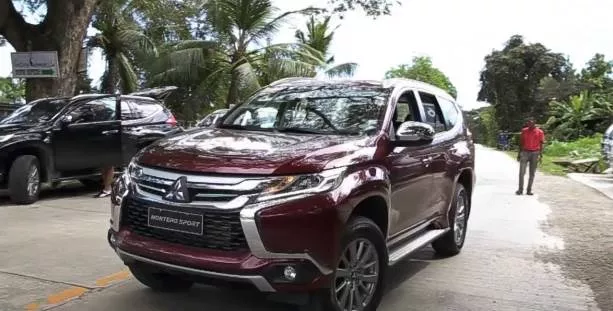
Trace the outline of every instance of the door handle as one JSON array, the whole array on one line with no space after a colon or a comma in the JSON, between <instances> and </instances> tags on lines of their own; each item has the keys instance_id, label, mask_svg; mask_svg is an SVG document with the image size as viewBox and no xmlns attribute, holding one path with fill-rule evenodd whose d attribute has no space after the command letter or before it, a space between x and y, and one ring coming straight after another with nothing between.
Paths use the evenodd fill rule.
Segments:
<instances>
[{"instance_id":1,"label":"door handle","mask_svg":"<svg viewBox=\"0 0 613 311\"><path fill-rule=\"evenodd\" d=\"M102 134L105 135L117 134L120 131L118 130L105 130L107 131L102 131Z\"/></svg>"},{"instance_id":2,"label":"door handle","mask_svg":"<svg viewBox=\"0 0 613 311\"><path fill-rule=\"evenodd\" d=\"M428 166L432 163L433 159L430 155L428 158L426 158L422 159L422 163L426 165L427 166Z\"/></svg>"}]
</instances>

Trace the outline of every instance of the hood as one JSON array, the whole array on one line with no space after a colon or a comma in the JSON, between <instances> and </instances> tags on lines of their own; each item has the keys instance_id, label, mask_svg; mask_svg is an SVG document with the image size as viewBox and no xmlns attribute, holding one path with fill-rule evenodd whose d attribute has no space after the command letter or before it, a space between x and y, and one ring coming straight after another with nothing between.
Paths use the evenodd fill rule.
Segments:
<instances>
[{"instance_id":1,"label":"hood","mask_svg":"<svg viewBox=\"0 0 613 311\"><path fill-rule=\"evenodd\" d=\"M371 159L374 154L374 147L367 147L372 143L370 138L346 136L301 134L235 130L213 128L190 131L180 135L158 141L142 151L135 160L143 165L182 171L205 173L248 174L253 175L273 175L314 173L330 168L347 165L360 161Z\"/></svg>"},{"instance_id":2,"label":"hood","mask_svg":"<svg viewBox=\"0 0 613 311\"><path fill-rule=\"evenodd\" d=\"M41 124L0 124L0 135L6 135L13 134L29 130L33 128L41 126Z\"/></svg>"}]
</instances>

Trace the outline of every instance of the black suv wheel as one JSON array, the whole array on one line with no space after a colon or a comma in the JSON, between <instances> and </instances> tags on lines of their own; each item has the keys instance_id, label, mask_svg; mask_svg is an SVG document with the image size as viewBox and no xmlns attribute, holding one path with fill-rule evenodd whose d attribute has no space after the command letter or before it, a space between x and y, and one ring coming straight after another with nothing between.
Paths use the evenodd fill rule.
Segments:
<instances>
[{"instance_id":1,"label":"black suv wheel","mask_svg":"<svg viewBox=\"0 0 613 311\"><path fill-rule=\"evenodd\" d=\"M452 256L458 254L463 247L466 235L469 207L468 193L462 184L457 184L450 210L448 215L449 219L450 230L444 235L432 243L432 246L436 252L438 254L442 256Z\"/></svg>"},{"instance_id":2,"label":"black suv wheel","mask_svg":"<svg viewBox=\"0 0 613 311\"><path fill-rule=\"evenodd\" d=\"M38 159L36 156L28 155L18 156L12 164L9 173L9 179L8 183L9 189L9 194L11 201L17 204L30 204L35 202L38 200L40 191L40 167Z\"/></svg>"},{"instance_id":3,"label":"black suv wheel","mask_svg":"<svg viewBox=\"0 0 613 311\"><path fill-rule=\"evenodd\" d=\"M385 241L383 234L377 225L369 219L362 217L356 217L350 220L341 241L342 252L328 289L324 290L316 295L313 302L316 306L310 306L309 310L351 311L356 310L375 311L382 300L388 256Z\"/></svg>"},{"instance_id":4,"label":"black suv wheel","mask_svg":"<svg viewBox=\"0 0 613 311\"><path fill-rule=\"evenodd\" d=\"M137 263L129 266L129 268L134 277L141 283L156 291L167 292L187 291L193 286L194 282L182 278L178 276L162 272L151 268L143 264Z\"/></svg>"}]
</instances>

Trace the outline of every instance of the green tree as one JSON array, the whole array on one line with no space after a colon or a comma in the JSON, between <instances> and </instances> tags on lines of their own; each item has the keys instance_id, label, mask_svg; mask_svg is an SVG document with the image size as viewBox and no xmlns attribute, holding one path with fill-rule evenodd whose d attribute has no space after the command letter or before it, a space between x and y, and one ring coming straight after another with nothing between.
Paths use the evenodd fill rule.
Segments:
<instances>
[{"instance_id":1,"label":"green tree","mask_svg":"<svg viewBox=\"0 0 613 311\"><path fill-rule=\"evenodd\" d=\"M30 100L41 97L64 95L74 95L77 81L78 58L91 17L98 0L64 0L60 1L42 0L24 0L20 1L0 0L0 33L12 46L17 52L36 51L58 51L60 79L54 79L34 78L26 80L26 97ZM32 24L27 22L21 12L16 8L15 3L25 6L33 12L41 8L46 8L45 13L38 24Z\"/></svg>"},{"instance_id":2,"label":"green tree","mask_svg":"<svg viewBox=\"0 0 613 311\"><path fill-rule=\"evenodd\" d=\"M329 77L344 77L353 76L358 65L357 63L349 63L335 64L335 57L330 55L330 49L334 36L335 29L331 29L330 23L331 19L331 16L327 16L319 21L312 15L306 25L306 32L302 30L297 30L295 36L298 42L311 48L311 49L319 52L316 56L317 60L316 64L317 69L321 70ZM316 72L313 72L312 76L316 76Z\"/></svg>"},{"instance_id":3,"label":"green tree","mask_svg":"<svg viewBox=\"0 0 613 311\"><path fill-rule=\"evenodd\" d=\"M288 18L296 14L311 14L319 10L310 8L278 14L270 0L212 0L207 3L207 16L216 34L214 41L199 40L185 41L170 45L170 51L163 60L158 61L154 72L153 81L169 80L174 81L220 81L228 77L229 84L226 99L226 106L238 104L242 89L252 90L260 86L256 67L264 67L261 63L273 59L277 68L286 73L301 76L313 70L314 64L303 61L304 56L317 61L317 52L302 45L293 43L281 44L267 44L268 39L281 27ZM305 53L306 48L309 52Z\"/></svg>"},{"instance_id":4,"label":"green tree","mask_svg":"<svg viewBox=\"0 0 613 311\"><path fill-rule=\"evenodd\" d=\"M613 87L613 81L610 76L613 71L613 61L607 61L604 55L597 53L587 62L586 67L582 69L580 77L581 81L585 83L587 88L591 91L595 91L600 90L609 89Z\"/></svg>"},{"instance_id":5,"label":"green tree","mask_svg":"<svg viewBox=\"0 0 613 311\"><path fill-rule=\"evenodd\" d=\"M13 79L9 77L0 78L0 102L14 102L19 101L25 99L25 82L21 79Z\"/></svg>"},{"instance_id":6,"label":"green tree","mask_svg":"<svg viewBox=\"0 0 613 311\"><path fill-rule=\"evenodd\" d=\"M391 69L385 73L385 78L404 78L417 80L434 85L446 91L455 98L457 97L457 90L446 75L439 69L433 66L431 58L426 56L422 56L420 57L414 57L412 64L404 64Z\"/></svg>"},{"instance_id":7,"label":"green tree","mask_svg":"<svg viewBox=\"0 0 613 311\"><path fill-rule=\"evenodd\" d=\"M396 5L401 5L401 1L379 0L328 0L332 7L332 11L336 13L342 13L360 8L365 12L367 16L378 17L382 15L389 15L393 6Z\"/></svg>"},{"instance_id":8,"label":"green tree","mask_svg":"<svg viewBox=\"0 0 613 311\"><path fill-rule=\"evenodd\" d=\"M517 35L511 37L502 50L494 51L485 57L485 66L480 75L481 88L478 95L478 100L487 102L494 105L496 120L501 129L516 131L520 129L528 115L542 121L547 117L548 104L551 99L545 99L539 100L538 94L541 83L545 77L551 77L558 81L562 81L572 75L572 66L562 54L552 52L540 43L526 44L521 36Z\"/></svg>"},{"instance_id":9,"label":"green tree","mask_svg":"<svg viewBox=\"0 0 613 311\"><path fill-rule=\"evenodd\" d=\"M115 93L118 89L123 93L134 92L138 87L139 78L133 66L136 53L157 55L157 50L153 42L142 32L140 27L134 20L135 2L128 0L109 0L100 4L96 10L92 24L100 33L88 39L87 43L89 47L101 49L106 61L106 69L102 77L101 90L106 93Z\"/></svg>"}]
</instances>

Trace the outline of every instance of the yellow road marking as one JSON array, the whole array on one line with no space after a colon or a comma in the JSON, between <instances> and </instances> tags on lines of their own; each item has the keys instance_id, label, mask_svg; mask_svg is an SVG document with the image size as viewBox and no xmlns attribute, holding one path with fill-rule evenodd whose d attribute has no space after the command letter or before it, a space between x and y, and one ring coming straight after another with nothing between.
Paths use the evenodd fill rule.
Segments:
<instances>
[{"instance_id":1,"label":"yellow road marking","mask_svg":"<svg viewBox=\"0 0 613 311\"><path fill-rule=\"evenodd\" d=\"M53 294L47 296L47 303L52 305L62 303L75 298L79 297L89 290L88 289L80 287L71 287L61 292Z\"/></svg>"},{"instance_id":2,"label":"yellow road marking","mask_svg":"<svg viewBox=\"0 0 613 311\"><path fill-rule=\"evenodd\" d=\"M130 274L129 270L126 269L119 272L100 278L94 283L98 286L105 287L111 284L112 283L122 281L127 279L130 278L131 274Z\"/></svg>"},{"instance_id":3,"label":"yellow road marking","mask_svg":"<svg viewBox=\"0 0 613 311\"><path fill-rule=\"evenodd\" d=\"M25 311L37 311L46 305L54 305L63 303L81 296L91 290L86 288L77 286L73 286L60 292L49 295L46 297L46 301L42 300L38 300L25 306ZM115 283L129 279L131 275L128 269L126 269L119 272L108 275L100 278L95 281L96 286L103 288Z\"/></svg>"}]
</instances>

